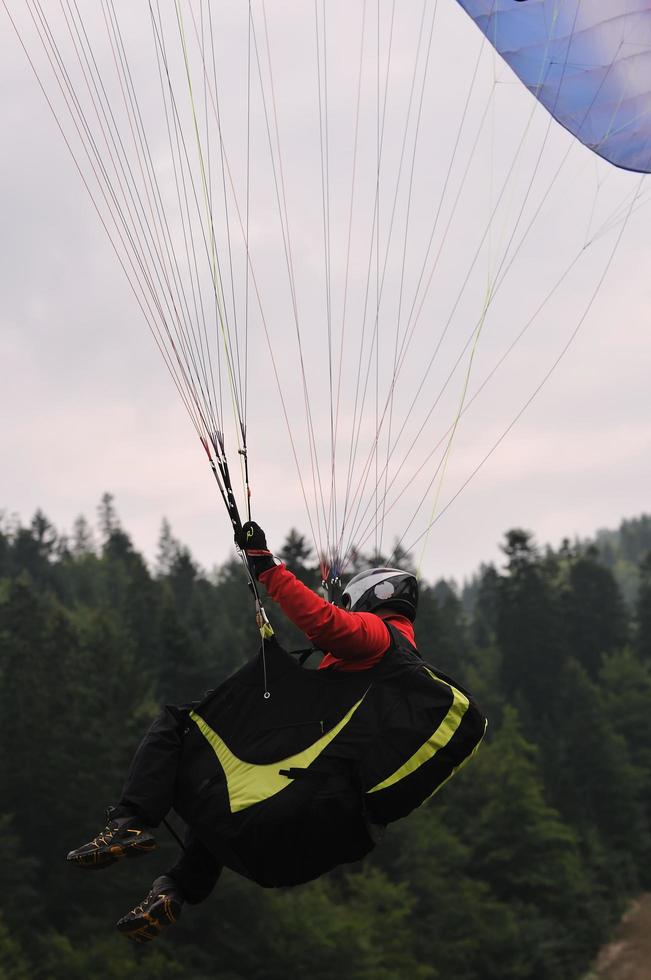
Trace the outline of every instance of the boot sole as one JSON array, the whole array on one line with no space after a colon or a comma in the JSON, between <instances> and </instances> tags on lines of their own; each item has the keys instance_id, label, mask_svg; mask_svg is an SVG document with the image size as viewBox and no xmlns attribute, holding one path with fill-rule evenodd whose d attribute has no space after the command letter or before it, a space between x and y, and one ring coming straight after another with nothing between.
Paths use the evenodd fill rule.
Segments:
<instances>
[{"instance_id":1,"label":"boot sole","mask_svg":"<svg viewBox=\"0 0 651 980\"><path fill-rule=\"evenodd\" d=\"M175 923L181 915L182 903L168 896L164 896L152 905L150 909L132 917L126 916L116 924L117 930L124 936L134 942L140 944L148 943L157 938L166 927Z\"/></svg>"},{"instance_id":2,"label":"boot sole","mask_svg":"<svg viewBox=\"0 0 651 980\"><path fill-rule=\"evenodd\" d=\"M135 841L127 845L115 844L105 848L99 848L95 850L78 854L72 852L66 857L69 863L87 870L98 870L123 860L143 856L155 850L157 845L155 839L151 838L145 841Z\"/></svg>"}]
</instances>

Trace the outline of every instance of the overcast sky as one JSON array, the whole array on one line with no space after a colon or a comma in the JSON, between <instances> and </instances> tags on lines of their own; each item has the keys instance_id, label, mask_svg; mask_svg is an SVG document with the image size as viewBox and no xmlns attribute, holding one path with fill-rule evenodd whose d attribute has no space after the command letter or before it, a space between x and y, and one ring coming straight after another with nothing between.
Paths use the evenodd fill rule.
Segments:
<instances>
[{"instance_id":1,"label":"overcast sky","mask_svg":"<svg viewBox=\"0 0 651 980\"><path fill-rule=\"evenodd\" d=\"M390 62L380 174L380 258L389 257L380 315L378 390L386 395L395 340L405 228L409 224L403 296L413 296L477 58L480 66L438 222L440 255L395 392L394 438L404 412L406 450L477 322L482 326L406 463L393 459L397 493L384 527L384 546L404 533L444 451L419 468L520 330L544 307L494 378L459 421L445 462L403 544L410 546L437 513L422 558L423 575L463 578L497 555L499 542L509 526L530 528L541 543L590 534L651 509L651 426L649 314L651 292L648 185L598 160L545 115L502 64L482 48L480 35L453 0L439 0L427 76L424 55L435 5L426 3L424 39L416 59L422 3L400 3L389 60L390 4L385 3L380 23L380 102ZM153 558L162 517L206 568L224 559L231 550L229 527L205 457L4 11L0 16L0 337L0 510L27 520L39 506L61 530L69 530L78 513L93 517L102 492L113 492L123 524L146 555ZM344 483L369 260L371 309L377 298L376 254L369 250L377 167L377 24L369 12L365 27L355 209L348 223L363 4L329 2L322 79L327 75L331 297L336 355L340 347L348 227L352 227L340 421L339 480ZM327 474L330 416L327 377L327 322L315 34L311 4L272 0L267 11L309 400L323 467ZM262 103L253 78L250 249L304 476L309 470L302 384ZM260 318L251 302L248 421L254 513L277 548L290 526L310 530ZM216 51L226 147L240 204L246 175L246 4L218 4ZM156 105L150 29L131 3L118 2L138 84L150 119L153 153L170 180ZM360 459L372 444L375 421L374 366L359 450ZM506 253L509 272L487 311L485 300ZM567 351L512 429L508 429L579 327ZM98 37L100 57L102 27L96 4L81 5ZM404 118L416 77L404 162L400 164ZM234 290L243 292L242 247L235 233L233 247L240 250ZM393 190L400 172L394 238L389 237ZM412 407L426 365L440 342L435 363ZM529 230L511 265L508 248L515 227L515 242ZM497 442L497 447L450 506L446 506ZM32 44L21 4L15 3L27 43ZM59 4L45 3L54 25L60 22ZM416 149L410 205L407 195L413 145ZM253 5L262 49L261 8ZM419 130L416 102L425 79ZM562 286L544 299L571 266Z\"/></svg>"}]
</instances>

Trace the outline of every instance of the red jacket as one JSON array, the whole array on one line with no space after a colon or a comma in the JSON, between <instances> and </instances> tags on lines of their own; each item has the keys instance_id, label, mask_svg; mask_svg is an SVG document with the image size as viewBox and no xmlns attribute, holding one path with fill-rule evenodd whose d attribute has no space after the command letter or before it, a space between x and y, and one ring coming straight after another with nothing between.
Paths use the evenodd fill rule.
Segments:
<instances>
[{"instance_id":1,"label":"red jacket","mask_svg":"<svg viewBox=\"0 0 651 980\"><path fill-rule=\"evenodd\" d=\"M260 579L272 599L277 603L288 618L320 649L327 650L319 669L328 668L349 671L357 671L367 669L380 661L390 646L391 638L384 621L389 621L415 646L414 627L407 617L394 612L388 612L380 615L368 612L350 612L335 606L320 597L292 574L282 563L262 573Z\"/></svg>"}]
</instances>

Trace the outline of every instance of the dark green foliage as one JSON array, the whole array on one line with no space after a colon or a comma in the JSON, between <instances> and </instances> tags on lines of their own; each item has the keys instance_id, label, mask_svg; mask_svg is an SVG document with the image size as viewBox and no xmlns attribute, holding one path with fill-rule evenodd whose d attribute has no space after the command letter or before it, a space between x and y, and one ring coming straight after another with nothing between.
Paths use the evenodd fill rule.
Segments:
<instances>
[{"instance_id":1,"label":"dark green foliage","mask_svg":"<svg viewBox=\"0 0 651 980\"><path fill-rule=\"evenodd\" d=\"M496 637L501 653L501 680L503 689L508 699L525 708L525 718L532 720L532 725L526 728L532 731L549 712L556 694L558 675L569 652L564 642L562 613L559 593L553 586L528 532L514 529L507 534L506 543L503 549L508 560L506 574L500 578L497 597Z\"/></svg>"},{"instance_id":2,"label":"dark green foliage","mask_svg":"<svg viewBox=\"0 0 651 980\"><path fill-rule=\"evenodd\" d=\"M639 518L622 521L619 531L622 551L624 558L637 564L651 549L651 515L643 515Z\"/></svg>"},{"instance_id":3,"label":"dark green foliage","mask_svg":"<svg viewBox=\"0 0 651 980\"><path fill-rule=\"evenodd\" d=\"M149 568L120 524L113 499L105 494L99 510L99 534L81 517L66 541L39 511L27 528L5 520L0 528L0 832L5 858L0 864L0 980L150 980L284 980L289 975L325 980L574 980L583 974L631 895L650 885L651 753L651 578L649 520L625 522L617 536L600 535L598 550L570 543L541 555L529 533L514 529L506 536L506 568L483 567L461 600L453 584L422 584L417 634L422 655L471 689L490 717L489 734L477 757L431 802L388 830L386 840L361 867L343 868L302 888L267 892L227 872L209 902L185 911L180 924L154 948L134 949L112 931L115 920L143 897L153 876L173 862L177 846L160 831L160 852L143 862L91 876L66 866L65 852L102 829L104 806L116 800L131 753L161 701L183 702L216 685L255 651L260 640L241 562L234 557L209 578L164 523L154 572ZM321 576L306 538L292 529L279 552L302 580L317 588ZM301 647L306 641L269 602L268 612L282 642ZM639 582L636 605L625 606L618 587L622 566Z\"/></svg>"},{"instance_id":4,"label":"dark green foliage","mask_svg":"<svg viewBox=\"0 0 651 980\"><path fill-rule=\"evenodd\" d=\"M637 652L647 663L651 664L651 549L640 564L640 586L636 606L636 639L635 644Z\"/></svg>"},{"instance_id":5,"label":"dark green foliage","mask_svg":"<svg viewBox=\"0 0 651 980\"><path fill-rule=\"evenodd\" d=\"M474 641L481 648L489 647L494 641L497 627L498 593L500 582L499 574L493 565L482 567L481 575L477 581L476 594L473 606Z\"/></svg>"},{"instance_id":6,"label":"dark green foliage","mask_svg":"<svg viewBox=\"0 0 651 980\"><path fill-rule=\"evenodd\" d=\"M4 921L0 913L0 980L30 980L33 975L27 956L23 952L20 944Z\"/></svg>"},{"instance_id":7,"label":"dark green foliage","mask_svg":"<svg viewBox=\"0 0 651 980\"><path fill-rule=\"evenodd\" d=\"M564 605L568 643L573 655L593 678L597 675L603 656L623 647L627 640L627 616L624 604L612 573L597 561L597 549L592 547L583 552L569 557Z\"/></svg>"},{"instance_id":8,"label":"dark green foliage","mask_svg":"<svg viewBox=\"0 0 651 980\"><path fill-rule=\"evenodd\" d=\"M635 602L640 582L639 567L644 558L651 550L651 515L642 515L641 517L622 521L618 531L601 530L595 537L595 544L603 562L614 574L625 600L632 606Z\"/></svg>"},{"instance_id":9,"label":"dark green foliage","mask_svg":"<svg viewBox=\"0 0 651 980\"><path fill-rule=\"evenodd\" d=\"M278 551L278 555L292 572L302 581L314 588L320 584L320 575L314 567L312 549L305 537L294 528L292 528L286 538L282 548Z\"/></svg>"},{"instance_id":10,"label":"dark green foliage","mask_svg":"<svg viewBox=\"0 0 651 980\"><path fill-rule=\"evenodd\" d=\"M632 650L623 650L605 659L600 676L604 707L608 722L626 745L630 759L629 776L634 779L636 796L644 810L643 825L644 830L636 840L631 842L636 853L642 852L644 856L638 868L646 887L651 886L651 866L648 836L651 825L651 727L649 723L649 713L651 702L651 664L647 659L641 660Z\"/></svg>"},{"instance_id":11,"label":"dark green foliage","mask_svg":"<svg viewBox=\"0 0 651 980\"><path fill-rule=\"evenodd\" d=\"M465 670L470 659L467 634L467 623L461 602L451 587L444 582L439 582L433 589L421 583L418 622L419 649L423 657L446 673L452 674L462 683L465 678Z\"/></svg>"},{"instance_id":12,"label":"dark green foliage","mask_svg":"<svg viewBox=\"0 0 651 980\"><path fill-rule=\"evenodd\" d=\"M589 678L580 664L572 658L566 665L559 678L559 695L553 728L547 734L548 753L545 762L553 800L576 827L596 825L623 875L627 874L627 864L642 858L648 846L645 822L639 799L640 787L635 768L631 762L631 750L623 738L614 731L606 710L603 693Z\"/></svg>"},{"instance_id":13,"label":"dark green foliage","mask_svg":"<svg viewBox=\"0 0 651 980\"><path fill-rule=\"evenodd\" d=\"M32 921L41 903L38 887L38 859L29 853L21 853L21 836L14 827L14 818L9 814L0 814L0 837L5 855L10 855L11 859L0 862L0 895L11 896L11 901L6 903L4 911L4 924L14 932L20 932L25 921ZM0 916L0 936L2 933L2 916ZM0 965L3 958L0 953Z\"/></svg>"}]
</instances>

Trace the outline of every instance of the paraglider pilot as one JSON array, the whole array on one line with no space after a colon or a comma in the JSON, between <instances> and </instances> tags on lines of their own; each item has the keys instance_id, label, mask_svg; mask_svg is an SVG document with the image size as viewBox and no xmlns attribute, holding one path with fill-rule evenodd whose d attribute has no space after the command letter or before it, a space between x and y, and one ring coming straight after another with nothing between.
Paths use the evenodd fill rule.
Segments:
<instances>
[{"instance_id":1,"label":"paraglider pilot","mask_svg":"<svg viewBox=\"0 0 651 980\"><path fill-rule=\"evenodd\" d=\"M391 636L399 635L415 650L414 622L418 599L418 585L414 574L397 569L373 568L357 574L344 589L341 608L326 601L302 583L268 550L265 534L257 524L248 521L236 543L245 551L252 571L284 613L318 649L325 651L319 670L357 673L374 668L395 645ZM158 826L172 807L181 741L188 725L189 710L194 706L167 707L153 724L135 754L119 803L107 811L108 824L94 839L69 853L67 860L80 868L101 869L123 859L149 854L157 845L151 829ZM146 942L156 937L163 927L177 920L184 903L196 904L207 898L218 879L223 865L190 829L180 861L155 880L146 898L117 922L118 930L138 942Z\"/></svg>"}]
</instances>

